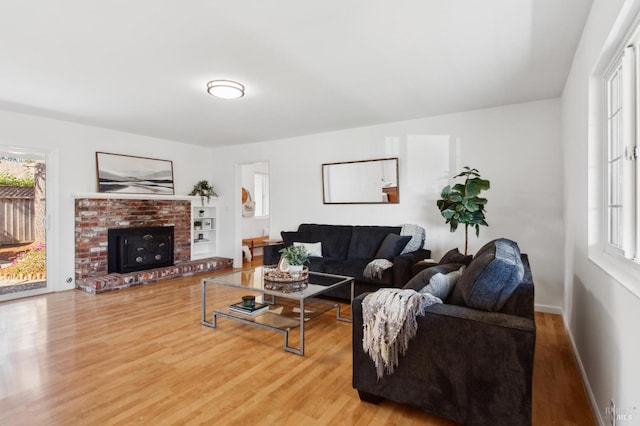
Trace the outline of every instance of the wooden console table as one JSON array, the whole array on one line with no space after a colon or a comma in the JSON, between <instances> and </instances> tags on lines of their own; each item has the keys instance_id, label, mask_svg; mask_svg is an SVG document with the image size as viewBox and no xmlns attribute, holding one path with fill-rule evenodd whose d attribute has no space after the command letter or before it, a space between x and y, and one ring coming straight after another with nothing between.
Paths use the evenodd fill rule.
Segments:
<instances>
[{"instance_id":1,"label":"wooden console table","mask_svg":"<svg viewBox=\"0 0 640 426\"><path fill-rule=\"evenodd\" d=\"M248 247L252 257L254 256L254 248L265 247L265 246L281 244L283 240L279 239L270 239L265 236L263 237L259 237L247 238L242 240L242 245Z\"/></svg>"}]
</instances>

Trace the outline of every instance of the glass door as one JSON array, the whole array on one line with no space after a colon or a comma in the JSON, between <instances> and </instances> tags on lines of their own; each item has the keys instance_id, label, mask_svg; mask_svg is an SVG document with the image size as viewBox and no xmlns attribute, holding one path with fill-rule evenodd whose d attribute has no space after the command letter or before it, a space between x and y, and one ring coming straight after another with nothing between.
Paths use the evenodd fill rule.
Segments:
<instances>
[{"instance_id":1,"label":"glass door","mask_svg":"<svg viewBox=\"0 0 640 426\"><path fill-rule=\"evenodd\" d=\"M46 218L46 169L45 154L31 151L0 147L0 300L30 295L47 291Z\"/></svg>"}]
</instances>

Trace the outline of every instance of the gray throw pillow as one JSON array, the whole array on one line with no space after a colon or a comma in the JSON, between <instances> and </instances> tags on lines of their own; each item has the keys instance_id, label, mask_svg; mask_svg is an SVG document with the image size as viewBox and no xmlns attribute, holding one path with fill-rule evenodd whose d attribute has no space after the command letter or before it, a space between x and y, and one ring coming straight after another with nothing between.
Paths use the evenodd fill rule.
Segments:
<instances>
[{"instance_id":1,"label":"gray throw pillow","mask_svg":"<svg viewBox=\"0 0 640 426\"><path fill-rule=\"evenodd\" d=\"M375 259L388 259L390 260L399 255L402 251L411 238L410 236L401 236L397 234L389 233L384 239L375 256Z\"/></svg>"},{"instance_id":2,"label":"gray throw pillow","mask_svg":"<svg viewBox=\"0 0 640 426\"><path fill-rule=\"evenodd\" d=\"M430 279L427 285L418 291L420 293L429 293L438 298L444 301L448 298L465 267L463 265L460 269L447 273L448 274L438 273L434 274Z\"/></svg>"},{"instance_id":3,"label":"gray throw pillow","mask_svg":"<svg viewBox=\"0 0 640 426\"><path fill-rule=\"evenodd\" d=\"M420 290L429 284L432 277L437 274L441 274L446 275L450 273L458 270L465 265L457 264L447 264L445 265L437 265L429 267L420 271L413 277L402 287L405 289L412 289L416 291Z\"/></svg>"},{"instance_id":4,"label":"gray throw pillow","mask_svg":"<svg viewBox=\"0 0 640 426\"><path fill-rule=\"evenodd\" d=\"M470 307L488 311L499 311L504 305L524 276L524 270L518 245L513 241L504 238L489 242L479 250L460 278L456 286L456 293L460 294L465 304Z\"/></svg>"}]
</instances>

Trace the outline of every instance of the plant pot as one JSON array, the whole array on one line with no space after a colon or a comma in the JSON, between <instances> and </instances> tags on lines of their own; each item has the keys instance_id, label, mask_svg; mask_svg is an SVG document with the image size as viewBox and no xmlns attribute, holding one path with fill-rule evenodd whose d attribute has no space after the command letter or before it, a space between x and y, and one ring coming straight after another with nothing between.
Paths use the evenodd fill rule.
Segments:
<instances>
[{"instance_id":1,"label":"plant pot","mask_svg":"<svg viewBox=\"0 0 640 426\"><path fill-rule=\"evenodd\" d=\"M289 271L288 271L291 276L299 276L303 271L304 265L289 265Z\"/></svg>"}]
</instances>

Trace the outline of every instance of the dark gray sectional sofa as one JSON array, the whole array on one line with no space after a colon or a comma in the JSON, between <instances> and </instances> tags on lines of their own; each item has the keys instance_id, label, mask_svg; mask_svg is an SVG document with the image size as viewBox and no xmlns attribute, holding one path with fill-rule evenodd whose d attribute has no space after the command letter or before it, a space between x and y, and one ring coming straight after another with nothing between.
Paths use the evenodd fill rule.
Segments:
<instances>
[{"instance_id":1,"label":"dark gray sectional sofa","mask_svg":"<svg viewBox=\"0 0 640 426\"><path fill-rule=\"evenodd\" d=\"M532 379L536 334L534 315L534 287L528 259L511 240L499 239L486 244L476 255L457 280L450 295L443 303L426 307L426 315L417 317L417 333L410 343L404 356L400 356L398 365L393 373L378 380L374 363L363 349L363 294L354 299L352 306L353 330L353 387L357 389L362 400L376 403L386 399L413 406L465 425L510 426L531 424ZM447 274L460 269L460 264L442 264L422 271L404 287L419 291L437 274Z\"/></svg>"},{"instance_id":2,"label":"dark gray sectional sofa","mask_svg":"<svg viewBox=\"0 0 640 426\"><path fill-rule=\"evenodd\" d=\"M329 273L354 277L354 294L358 295L364 292L371 292L383 287L402 287L412 278L414 264L430 256L430 250L420 248L411 252L394 256L387 258L393 263L393 267L386 269L380 278L368 278L364 276L364 271L367 265L376 258L383 243L389 234L400 235L402 226L361 226L317 224L301 224L295 232L281 232L284 244L265 247L263 263L267 265L277 264L280 257L279 250L296 242L313 243L322 242L322 257L311 257L308 267L312 271ZM327 296L350 300L349 287L343 287L327 294Z\"/></svg>"}]
</instances>

